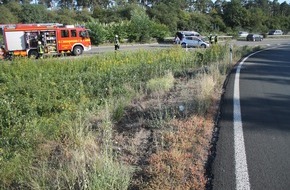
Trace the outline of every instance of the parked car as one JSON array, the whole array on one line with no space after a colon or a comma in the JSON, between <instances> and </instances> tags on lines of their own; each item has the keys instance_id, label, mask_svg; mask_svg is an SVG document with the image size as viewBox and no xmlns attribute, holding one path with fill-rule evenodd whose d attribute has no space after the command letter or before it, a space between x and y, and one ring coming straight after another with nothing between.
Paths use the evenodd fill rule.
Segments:
<instances>
[{"instance_id":1,"label":"parked car","mask_svg":"<svg viewBox=\"0 0 290 190\"><path fill-rule=\"evenodd\" d=\"M209 43L206 42L200 38L199 38L195 36L186 36L182 39L181 43L180 43L183 48L188 47L197 47L206 48L210 46Z\"/></svg>"},{"instance_id":2,"label":"parked car","mask_svg":"<svg viewBox=\"0 0 290 190\"><path fill-rule=\"evenodd\" d=\"M269 31L268 35L283 35L283 34L282 30L273 30Z\"/></svg>"},{"instance_id":3,"label":"parked car","mask_svg":"<svg viewBox=\"0 0 290 190\"><path fill-rule=\"evenodd\" d=\"M259 34L248 34L246 38L247 41L262 41L263 40L263 36Z\"/></svg>"},{"instance_id":4,"label":"parked car","mask_svg":"<svg viewBox=\"0 0 290 190\"><path fill-rule=\"evenodd\" d=\"M246 38L249 33L244 31L239 31L238 36L241 38Z\"/></svg>"}]
</instances>

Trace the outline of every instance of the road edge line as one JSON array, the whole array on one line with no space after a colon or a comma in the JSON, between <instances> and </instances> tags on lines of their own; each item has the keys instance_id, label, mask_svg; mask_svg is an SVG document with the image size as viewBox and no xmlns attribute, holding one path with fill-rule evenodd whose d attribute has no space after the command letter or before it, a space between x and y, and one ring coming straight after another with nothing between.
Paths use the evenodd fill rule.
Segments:
<instances>
[{"instance_id":1,"label":"road edge line","mask_svg":"<svg viewBox=\"0 0 290 190\"><path fill-rule=\"evenodd\" d=\"M240 102L240 74L241 68L245 61L250 57L256 54L266 50L279 48L279 46L275 46L275 47L268 48L261 50L252 53L246 57L238 64L235 75L234 87L233 104L233 111L234 133L234 140L235 164L236 186L236 190L250 190L250 184L248 170L244 140L243 129Z\"/></svg>"},{"instance_id":2,"label":"road edge line","mask_svg":"<svg viewBox=\"0 0 290 190\"><path fill-rule=\"evenodd\" d=\"M236 185L236 189L239 190L250 190L250 184L248 170L246 155L244 139L241 113L240 100L240 74L241 68L245 60L246 61L250 56L265 50L261 50L251 54L246 57L238 64L235 75L234 88L233 106L234 138L234 143L235 161L235 165Z\"/></svg>"}]
</instances>

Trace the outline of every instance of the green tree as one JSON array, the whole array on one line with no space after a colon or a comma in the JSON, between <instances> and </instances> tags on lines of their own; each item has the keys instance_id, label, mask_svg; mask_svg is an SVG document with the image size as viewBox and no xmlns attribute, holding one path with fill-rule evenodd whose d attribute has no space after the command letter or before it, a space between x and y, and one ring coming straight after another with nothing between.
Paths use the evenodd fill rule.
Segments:
<instances>
[{"instance_id":1,"label":"green tree","mask_svg":"<svg viewBox=\"0 0 290 190\"><path fill-rule=\"evenodd\" d=\"M149 17L146 13L144 9L140 8L138 9L133 10L131 14L132 14L130 23L129 28L129 34L128 36L130 41L145 42L149 41L150 39L151 29L152 23Z\"/></svg>"},{"instance_id":2,"label":"green tree","mask_svg":"<svg viewBox=\"0 0 290 190\"><path fill-rule=\"evenodd\" d=\"M58 6L62 8L71 9L75 8L74 5L74 1L72 0L58 0L57 2Z\"/></svg>"},{"instance_id":3,"label":"green tree","mask_svg":"<svg viewBox=\"0 0 290 190\"><path fill-rule=\"evenodd\" d=\"M4 24L13 23L18 23L18 17L13 14L6 6L2 5L0 5L0 13L1 11L0 18L0 23Z\"/></svg>"},{"instance_id":4,"label":"green tree","mask_svg":"<svg viewBox=\"0 0 290 190\"><path fill-rule=\"evenodd\" d=\"M76 16L75 20L78 22L83 23L92 21L93 19L90 12L88 10L84 9L85 10L78 11L76 12Z\"/></svg>"},{"instance_id":5,"label":"green tree","mask_svg":"<svg viewBox=\"0 0 290 190\"><path fill-rule=\"evenodd\" d=\"M196 10L202 13L206 13L210 12L214 5L212 1L210 0L196 0L195 2L195 6Z\"/></svg>"},{"instance_id":6,"label":"green tree","mask_svg":"<svg viewBox=\"0 0 290 190\"><path fill-rule=\"evenodd\" d=\"M162 40L160 41L164 40L164 38L170 34L170 32L167 26L166 25L154 22L152 22L151 31L151 37L156 38L158 40Z\"/></svg>"},{"instance_id":7,"label":"green tree","mask_svg":"<svg viewBox=\"0 0 290 190\"><path fill-rule=\"evenodd\" d=\"M269 30L268 29L266 25L268 18L265 14L265 13L261 8L253 7L248 10L249 16L248 15L249 21L249 22L246 28L251 31L254 32L261 32L265 33Z\"/></svg>"},{"instance_id":8,"label":"green tree","mask_svg":"<svg viewBox=\"0 0 290 190\"><path fill-rule=\"evenodd\" d=\"M290 15L290 4L287 4L285 0L284 2L280 4L280 8L281 16L286 17Z\"/></svg>"},{"instance_id":9,"label":"green tree","mask_svg":"<svg viewBox=\"0 0 290 190\"><path fill-rule=\"evenodd\" d=\"M192 13L190 18L189 25L189 30L193 30L197 31L201 33L205 33L206 32L211 31L213 30L213 26L211 21L211 17L205 14L199 13Z\"/></svg>"},{"instance_id":10,"label":"green tree","mask_svg":"<svg viewBox=\"0 0 290 190\"><path fill-rule=\"evenodd\" d=\"M280 14L280 5L278 1L279 0L273 0L273 2L271 4L271 10L272 16L279 16Z\"/></svg>"},{"instance_id":11,"label":"green tree","mask_svg":"<svg viewBox=\"0 0 290 190\"><path fill-rule=\"evenodd\" d=\"M77 18L77 16L76 11L64 8L61 9L56 11L56 15L57 15L55 19L56 21L56 22L64 24L76 24L76 22L75 18Z\"/></svg>"},{"instance_id":12,"label":"green tree","mask_svg":"<svg viewBox=\"0 0 290 190\"><path fill-rule=\"evenodd\" d=\"M180 9L178 9L173 5L169 3L166 3L160 2L147 11L149 16L152 18L153 18L159 22L168 26L169 30L172 32L177 30L178 22L180 20L178 15L179 15L180 11L181 13Z\"/></svg>"},{"instance_id":13,"label":"green tree","mask_svg":"<svg viewBox=\"0 0 290 190\"><path fill-rule=\"evenodd\" d=\"M214 31L219 31L226 32L226 26L222 18L218 12L217 12L216 8L215 8L211 10L210 14L213 30Z\"/></svg>"},{"instance_id":14,"label":"green tree","mask_svg":"<svg viewBox=\"0 0 290 190\"><path fill-rule=\"evenodd\" d=\"M10 2L6 4L5 3L5 7L9 9L12 14L16 17L18 17L17 21L18 20L19 22L19 19L20 21L19 16L22 10L22 6L21 4L16 2L17 1L12 1Z\"/></svg>"},{"instance_id":15,"label":"green tree","mask_svg":"<svg viewBox=\"0 0 290 190\"><path fill-rule=\"evenodd\" d=\"M46 7L50 8L54 5L55 1L53 0L38 0L38 4L46 6Z\"/></svg>"},{"instance_id":16,"label":"green tree","mask_svg":"<svg viewBox=\"0 0 290 190\"><path fill-rule=\"evenodd\" d=\"M25 4L23 5L22 6L22 10L19 14L19 16L20 22L25 23L39 23L46 22L47 15L47 11L45 7L43 5Z\"/></svg>"},{"instance_id":17,"label":"green tree","mask_svg":"<svg viewBox=\"0 0 290 190\"><path fill-rule=\"evenodd\" d=\"M104 28L102 24L96 21L92 21L86 24L86 28L90 29L90 35L91 41L94 45L98 45L104 42L106 38L107 32Z\"/></svg>"},{"instance_id":18,"label":"green tree","mask_svg":"<svg viewBox=\"0 0 290 190\"><path fill-rule=\"evenodd\" d=\"M223 5L226 3L225 0L217 0L213 3L215 4L213 5L216 12L221 16L223 13Z\"/></svg>"},{"instance_id":19,"label":"green tree","mask_svg":"<svg viewBox=\"0 0 290 190\"><path fill-rule=\"evenodd\" d=\"M224 4L223 11L224 12L223 17L224 21L226 24L228 26L232 28L241 27L243 28L246 24L247 19L247 11L241 4L239 0L231 0L231 2L228 2Z\"/></svg>"}]
</instances>

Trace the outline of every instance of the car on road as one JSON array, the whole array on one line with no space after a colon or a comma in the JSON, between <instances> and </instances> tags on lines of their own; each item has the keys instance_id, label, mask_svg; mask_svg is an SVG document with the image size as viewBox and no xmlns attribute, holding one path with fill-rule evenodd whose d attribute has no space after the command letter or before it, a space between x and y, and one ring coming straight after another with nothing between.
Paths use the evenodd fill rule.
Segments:
<instances>
[{"instance_id":1,"label":"car on road","mask_svg":"<svg viewBox=\"0 0 290 190\"><path fill-rule=\"evenodd\" d=\"M195 47L206 48L210 46L209 43L206 42L202 39L198 37L194 36L185 36L180 43L183 48L190 47Z\"/></svg>"},{"instance_id":2,"label":"car on road","mask_svg":"<svg viewBox=\"0 0 290 190\"><path fill-rule=\"evenodd\" d=\"M244 38L248 36L247 35L250 33L243 31L239 31L238 35L240 38Z\"/></svg>"},{"instance_id":3,"label":"car on road","mask_svg":"<svg viewBox=\"0 0 290 190\"><path fill-rule=\"evenodd\" d=\"M268 35L283 35L283 34L282 30L273 30L269 31Z\"/></svg>"},{"instance_id":4,"label":"car on road","mask_svg":"<svg viewBox=\"0 0 290 190\"><path fill-rule=\"evenodd\" d=\"M263 40L263 36L259 34L248 34L246 38L247 41L262 41Z\"/></svg>"}]
</instances>

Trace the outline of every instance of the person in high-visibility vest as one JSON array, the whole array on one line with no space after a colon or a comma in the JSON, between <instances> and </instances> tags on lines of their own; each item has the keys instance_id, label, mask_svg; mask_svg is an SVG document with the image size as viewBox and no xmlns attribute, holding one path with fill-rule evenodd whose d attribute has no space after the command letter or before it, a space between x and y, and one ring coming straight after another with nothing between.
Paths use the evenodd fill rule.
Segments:
<instances>
[{"instance_id":1,"label":"person in high-visibility vest","mask_svg":"<svg viewBox=\"0 0 290 190\"><path fill-rule=\"evenodd\" d=\"M217 44L218 40L218 36L216 34L214 40L215 44Z\"/></svg>"},{"instance_id":2,"label":"person in high-visibility vest","mask_svg":"<svg viewBox=\"0 0 290 190\"><path fill-rule=\"evenodd\" d=\"M120 47L119 42L118 35L115 35L114 43L115 45L115 50L118 50Z\"/></svg>"},{"instance_id":3,"label":"person in high-visibility vest","mask_svg":"<svg viewBox=\"0 0 290 190\"><path fill-rule=\"evenodd\" d=\"M38 58L41 58L42 60L44 52L44 47L41 42L42 41L38 41L37 52L38 50Z\"/></svg>"}]
</instances>

